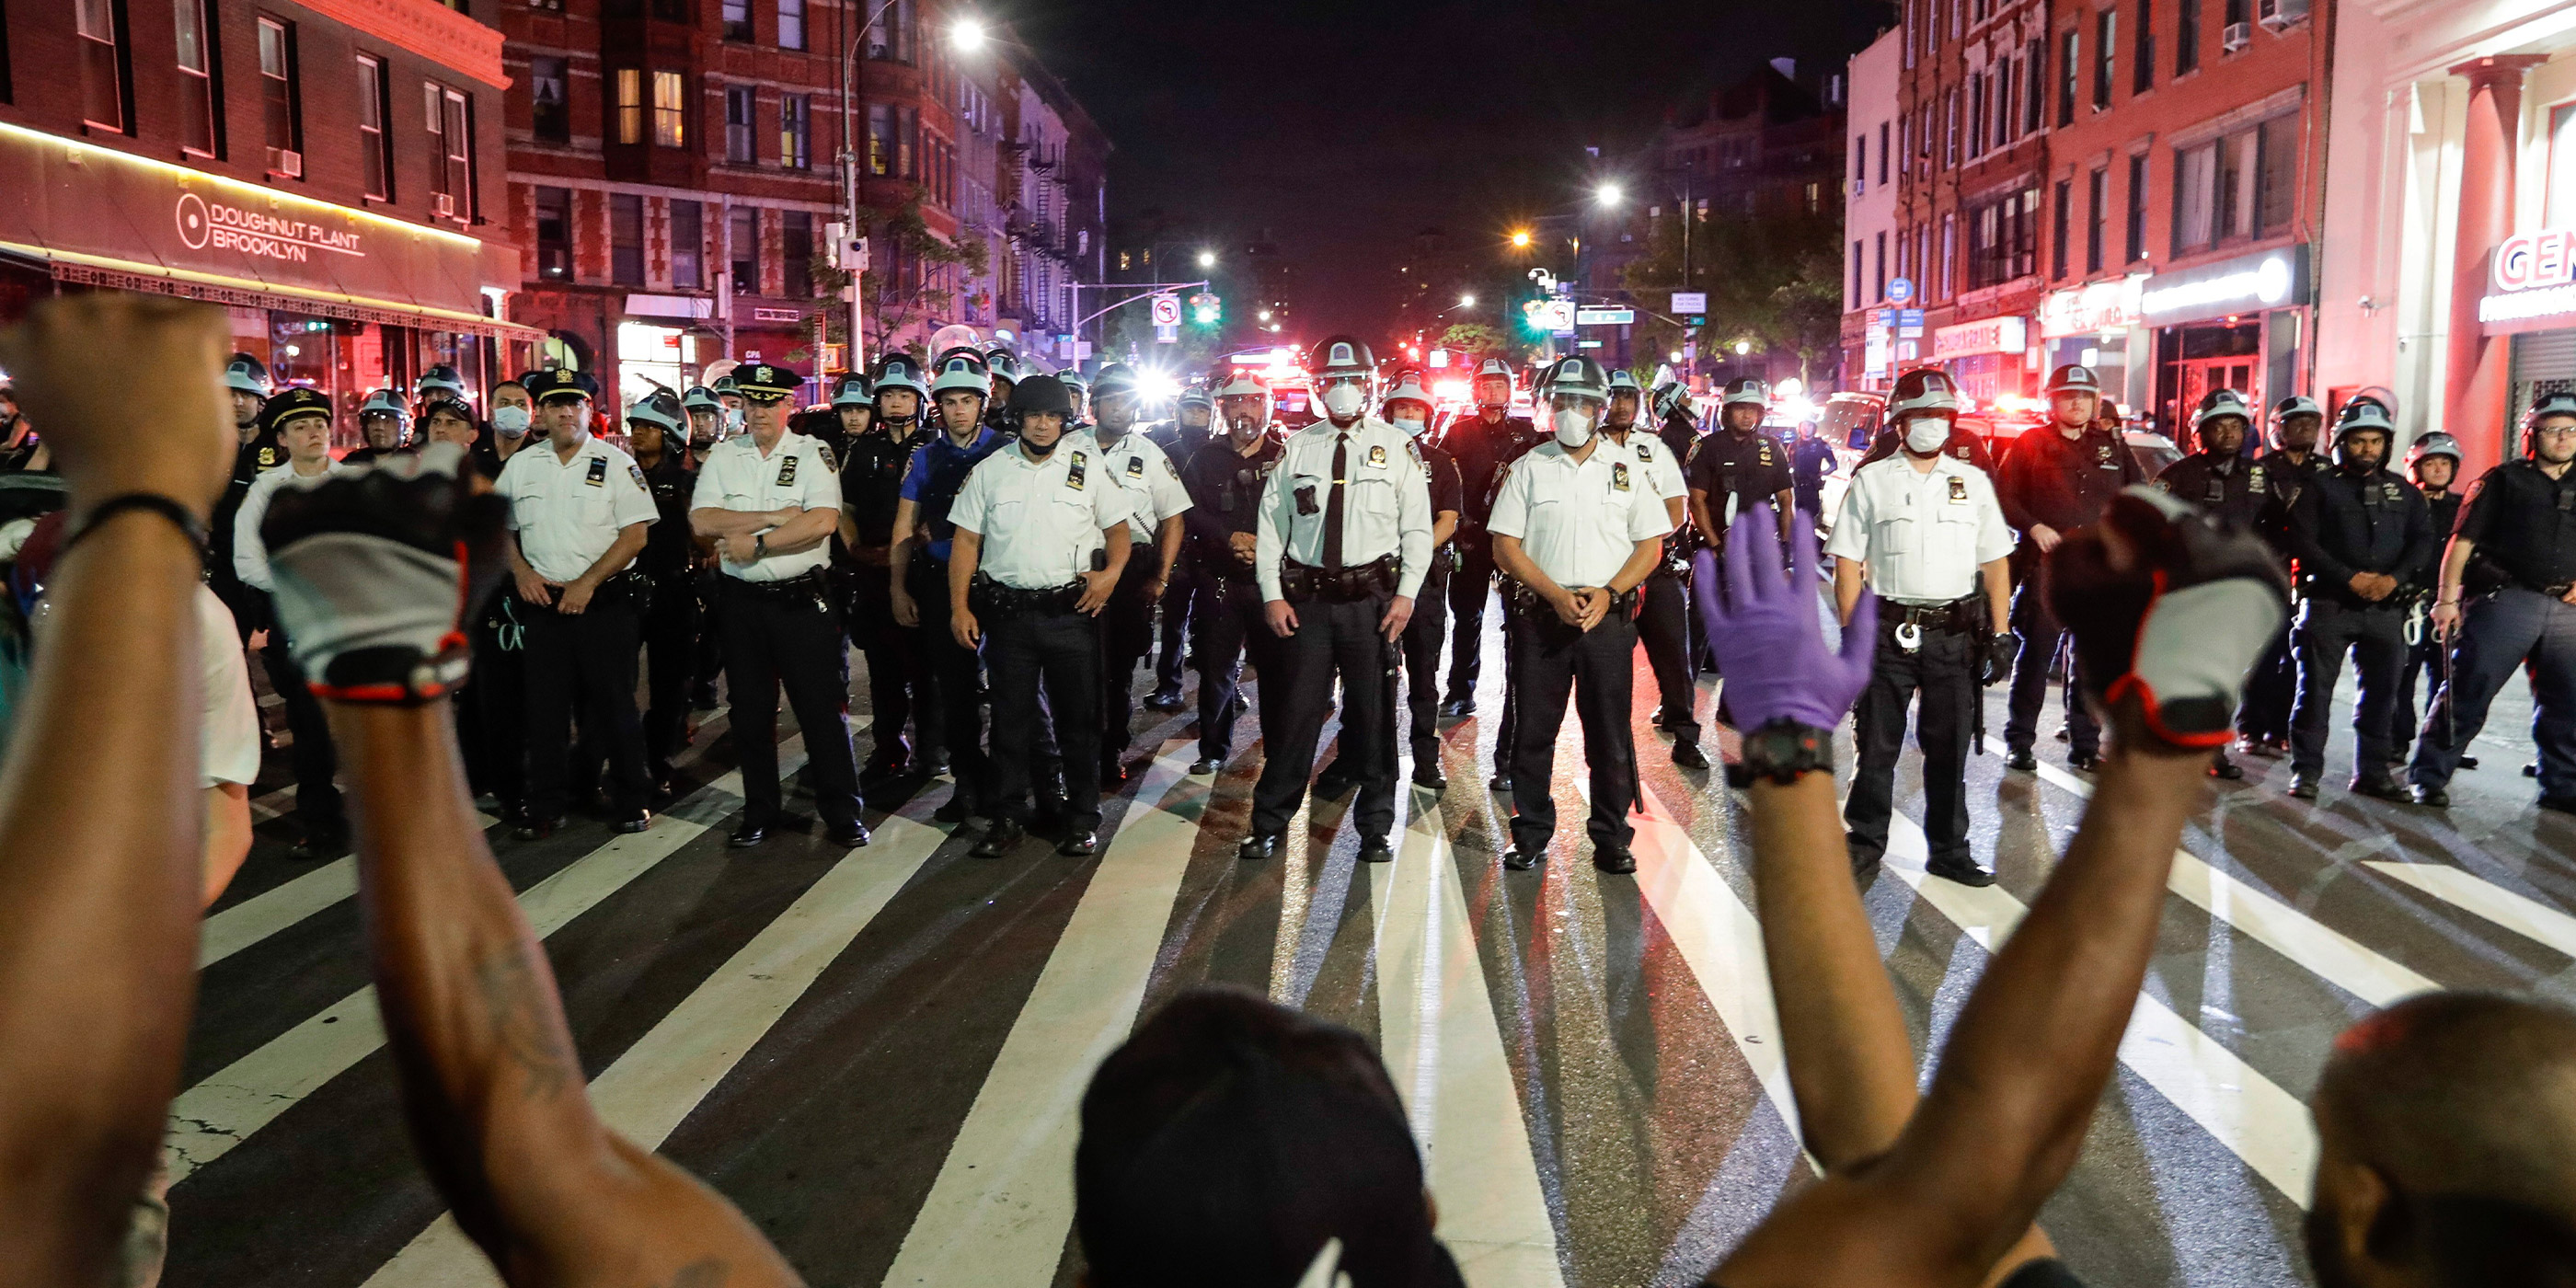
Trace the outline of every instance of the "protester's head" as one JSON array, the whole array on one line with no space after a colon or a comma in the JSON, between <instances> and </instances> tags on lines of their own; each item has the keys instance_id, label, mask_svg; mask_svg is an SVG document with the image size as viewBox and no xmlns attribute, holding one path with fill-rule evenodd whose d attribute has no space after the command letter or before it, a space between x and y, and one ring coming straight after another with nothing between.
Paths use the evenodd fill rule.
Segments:
<instances>
[{"instance_id":1,"label":"protester's head","mask_svg":"<svg viewBox=\"0 0 2576 1288\"><path fill-rule=\"evenodd\" d=\"M1419 1155L1386 1069L1366 1041L1351 1030L1307 1017L1240 988L1205 988L1182 995L1161 1010L1100 1065L1084 1097L1075 1167L1076 1226L1095 1288L1291 1288L1330 1238L1341 1240L1341 1268L1356 1288L1455 1283L1455 1271L1436 1241Z\"/></svg>"},{"instance_id":2,"label":"protester's head","mask_svg":"<svg viewBox=\"0 0 2576 1288\"><path fill-rule=\"evenodd\" d=\"M450 442L462 447L470 447L479 435L471 406L462 398L451 394L437 393L424 400L420 416L428 442Z\"/></svg>"},{"instance_id":3,"label":"protester's head","mask_svg":"<svg viewBox=\"0 0 2576 1288\"><path fill-rule=\"evenodd\" d=\"M2307 1233L2311 1259L2322 1288L2576 1283L2576 1012L2551 1002L2472 992L2442 992L2411 998L2352 1025L2338 1040L2312 1099L2320 1150Z\"/></svg>"}]
</instances>

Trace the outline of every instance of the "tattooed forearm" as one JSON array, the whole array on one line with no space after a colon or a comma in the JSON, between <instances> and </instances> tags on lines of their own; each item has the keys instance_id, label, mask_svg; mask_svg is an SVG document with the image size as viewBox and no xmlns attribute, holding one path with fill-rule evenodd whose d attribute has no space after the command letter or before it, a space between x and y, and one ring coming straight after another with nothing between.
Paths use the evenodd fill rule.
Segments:
<instances>
[{"instance_id":1,"label":"tattooed forearm","mask_svg":"<svg viewBox=\"0 0 2576 1288\"><path fill-rule=\"evenodd\" d=\"M515 950L478 960L475 970L477 984L498 1044L528 1080L523 1095L530 1100L552 1099L569 1086L580 1086L578 1063L567 1038L546 1007L546 991L525 958Z\"/></svg>"}]
</instances>

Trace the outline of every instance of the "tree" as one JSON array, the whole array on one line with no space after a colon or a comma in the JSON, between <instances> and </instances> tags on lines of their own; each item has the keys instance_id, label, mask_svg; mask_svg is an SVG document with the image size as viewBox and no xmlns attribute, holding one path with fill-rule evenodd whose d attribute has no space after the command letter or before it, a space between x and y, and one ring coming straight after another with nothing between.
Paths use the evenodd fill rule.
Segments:
<instances>
[{"instance_id":1,"label":"tree","mask_svg":"<svg viewBox=\"0 0 2576 1288\"><path fill-rule=\"evenodd\" d=\"M1482 323L1459 323L1449 327L1440 340L1442 347L1466 351L1472 366L1489 357L1500 357L1517 364L1531 347L1514 339L1499 329Z\"/></svg>"},{"instance_id":2,"label":"tree","mask_svg":"<svg viewBox=\"0 0 2576 1288\"><path fill-rule=\"evenodd\" d=\"M1763 349L1797 354L1801 377L1812 383L1814 370L1827 365L1839 344L1841 304L1841 226L1838 216L1801 213L1713 217L1692 227L1688 279L1682 274L1680 220L1657 220L1650 251L1623 270L1623 284L1632 294L1651 301L1675 290L1703 291L1708 295L1708 324L1698 333L1704 352L1747 341ZM1636 338L1640 351L1659 353L1681 347L1681 328L1661 318L1641 313Z\"/></svg>"},{"instance_id":3,"label":"tree","mask_svg":"<svg viewBox=\"0 0 2576 1288\"><path fill-rule=\"evenodd\" d=\"M916 187L910 199L892 211L860 207L859 226L871 231L871 265L861 276L861 296L867 303L868 344L877 355L897 349L922 360L919 337L904 337L904 332L920 323L961 314L959 277L983 276L989 263L986 246L972 237L953 244L932 233L920 213L921 193ZM850 282L850 273L833 266L828 248L814 257L809 270L819 296L835 299ZM847 312L843 309L826 309L826 337L834 342L847 342Z\"/></svg>"}]
</instances>

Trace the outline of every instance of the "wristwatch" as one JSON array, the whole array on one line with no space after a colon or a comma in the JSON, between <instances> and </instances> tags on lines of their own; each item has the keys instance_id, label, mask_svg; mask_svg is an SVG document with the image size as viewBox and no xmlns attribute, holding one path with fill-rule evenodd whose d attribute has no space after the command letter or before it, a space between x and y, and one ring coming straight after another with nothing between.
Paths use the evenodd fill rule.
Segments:
<instances>
[{"instance_id":1,"label":"wristwatch","mask_svg":"<svg viewBox=\"0 0 2576 1288\"><path fill-rule=\"evenodd\" d=\"M1756 781L1766 779L1778 785L1789 785L1808 772L1832 772L1832 732L1785 718L1777 718L1745 733L1742 739L1740 761L1726 765L1726 779L1730 787L1744 790Z\"/></svg>"}]
</instances>

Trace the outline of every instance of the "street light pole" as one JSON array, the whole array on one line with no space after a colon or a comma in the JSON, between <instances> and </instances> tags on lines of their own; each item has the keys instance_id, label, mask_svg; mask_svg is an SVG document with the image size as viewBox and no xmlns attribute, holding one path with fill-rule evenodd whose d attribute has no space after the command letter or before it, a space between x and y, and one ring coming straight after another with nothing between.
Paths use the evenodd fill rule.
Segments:
<instances>
[{"instance_id":1,"label":"street light pole","mask_svg":"<svg viewBox=\"0 0 2576 1288\"><path fill-rule=\"evenodd\" d=\"M844 241L861 237L858 214L858 156L853 144L855 117L852 101L855 77L854 68L861 41L897 0L883 0L849 38L838 66L842 123L839 154L842 184ZM863 371L863 268L850 268L848 336L848 371ZM844 247L835 245L835 260L843 258ZM818 379L821 372L821 354L816 353Z\"/></svg>"}]
</instances>

